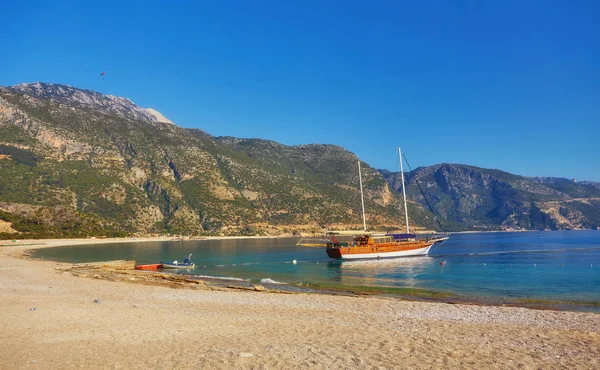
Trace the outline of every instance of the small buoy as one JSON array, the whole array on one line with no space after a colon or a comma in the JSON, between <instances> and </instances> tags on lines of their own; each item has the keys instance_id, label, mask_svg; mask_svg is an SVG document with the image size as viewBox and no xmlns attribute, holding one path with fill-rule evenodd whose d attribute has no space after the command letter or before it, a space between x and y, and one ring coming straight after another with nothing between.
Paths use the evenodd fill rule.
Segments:
<instances>
[{"instance_id":1,"label":"small buoy","mask_svg":"<svg viewBox=\"0 0 600 370\"><path fill-rule=\"evenodd\" d=\"M294 264L298 263L297 262L295 259L291 262Z\"/></svg>"}]
</instances>

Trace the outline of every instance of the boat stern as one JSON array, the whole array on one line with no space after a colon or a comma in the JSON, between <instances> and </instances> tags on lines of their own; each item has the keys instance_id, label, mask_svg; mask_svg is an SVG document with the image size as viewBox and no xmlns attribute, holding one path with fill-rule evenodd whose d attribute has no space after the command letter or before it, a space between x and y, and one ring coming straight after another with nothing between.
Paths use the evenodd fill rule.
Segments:
<instances>
[{"instance_id":1,"label":"boat stern","mask_svg":"<svg viewBox=\"0 0 600 370\"><path fill-rule=\"evenodd\" d=\"M340 248L332 247L328 247L326 250L327 256L333 259L341 259L342 257L341 249Z\"/></svg>"}]
</instances>

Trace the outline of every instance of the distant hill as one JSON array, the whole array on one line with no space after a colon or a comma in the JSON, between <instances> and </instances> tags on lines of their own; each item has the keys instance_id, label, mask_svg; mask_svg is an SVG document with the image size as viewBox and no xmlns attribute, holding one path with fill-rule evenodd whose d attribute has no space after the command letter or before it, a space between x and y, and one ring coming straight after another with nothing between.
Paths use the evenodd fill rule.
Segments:
<instances>
[{"instance_id":1,"label":"distant hill","mask_svg":"<svg viewBox=\"0 0 600 370\"><path fill-rule=\"evenodd\" d=\"M416 168L412 173L406 174L408 196L422 205L427 206L417 186L417 180L421 185L423 191L447 229L458 230L531 229L535 230L558 229L593 229L600 228L600 188L597 183L582 182L561 178L524 177L497 170L485 169L472 166L456 164L441 164L432 166ZM393 191L401 191L400 174L380 170Z\"/></svg>"},{"instance_id":2,"label":"distant hill","mask_svg":"<svg viewBox=\"0 0 600 370\"><path fill-rule=\"evenodd\" d=\"M600 188L600 182L583 181L580 183L584 185L588 185L598 188Z\"/></svg>"},{"instance_id":3,"label":"distant hill","mask_svg":"<svg viewBox=\"0 0 600 370\"><path fill-rule=\"evenodd\" d=\"M144 234L231 235L274 235L322 232L326 229L361 229L362 225L356 154L333 145L310 145L288 146L267 140L215 137L199 129L186 129L176 125L154 109L140 107L128 99L57 84L33 83L0 88L0 237L70 237ZM407 175L411 229L436 229L433 216L426 208L414 180L419 179L446 230L597 228L600 224L600 188L597 183L577 183L571 180L548 178L528 178L470 166L442 164L418 169ZM398 174L376 170L362 162L367 220L370 229L395 230L404 228Z\"/></svg>"},{"instance_id":4,"label":"distant hill","mask_svg":"<svg viewBox=\"0 0 600 370\"><path fill-rule=\"evenodd\" d=\"M185 129L172 123L155 110L141 108L128 99L101 94L64 85L33 83L0 88L0 232L20 231L27 235L70 236L101 235L121 235L137 233L212 234L274 234L322 231L326 228L357 228L362 225L357 170L357 157L343 148L331 145L286 146L267 140L214 137L199 129ZM363 163L363 174L368 222L370 227L393 229L398 227L399 197L388 190L386 182L376 170ZM414 223L425 226L432 225L423 209L413 203Z\"/></svg>"}]
</instances>

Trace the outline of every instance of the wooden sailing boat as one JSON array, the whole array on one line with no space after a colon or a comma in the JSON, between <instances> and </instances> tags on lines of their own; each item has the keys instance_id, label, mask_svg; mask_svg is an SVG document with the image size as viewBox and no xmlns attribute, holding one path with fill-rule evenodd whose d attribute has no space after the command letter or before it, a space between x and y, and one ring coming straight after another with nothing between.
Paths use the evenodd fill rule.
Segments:
<instances>
[{"instance_id":1,"label":"wooden sailing boat","mask_svg":"<svg viewBox=\"0 0 600 370\"><path fill-rule=\"evenodd\" d=\"M327 244L326 253L330 258L343 260L364 259L394 258L398 257L421 256L427 255L432 247L448 239L448 235L435 235L427 237L419 237L415 234L411 234L409 230L406 197L401 150L399 146L398 151L400 162L400 166L404 204L406 230L406 234L390 234L380 235L370 234L366 232L366 223L364 207L364 200L360 164L360 160L358 162L363 218L363 229L364 233L358 236L354 237L352 244L343 245L336 240L335 235L332 235L332 240Z\"/></svg>"}]
</instances>

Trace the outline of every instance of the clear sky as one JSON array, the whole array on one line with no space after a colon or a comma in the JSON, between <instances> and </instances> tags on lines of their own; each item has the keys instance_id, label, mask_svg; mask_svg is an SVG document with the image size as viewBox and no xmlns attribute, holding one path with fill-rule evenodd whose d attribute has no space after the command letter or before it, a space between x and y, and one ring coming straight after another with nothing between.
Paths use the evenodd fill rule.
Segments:
<instances>
[{"instance_id":1,"label":"clear sky","mask_svg":"<svg viewBox=\"0 0 600 370\"><path fill-rule=\"evenodd\" d=\"M397 170L395 147L401 145L413 167L445 162L469 164L529 176L554 176L600 181L600 0L398 1L258 0L236 1L46 1L0 0L2 46L0 50L0 86L39 81L66 84L129 98L142 107L153 107L180 126L200 128L215 136L260 137L291 145L307 143L329 143L343 146L374 167Z\"/></svg>"}]
</instances>

